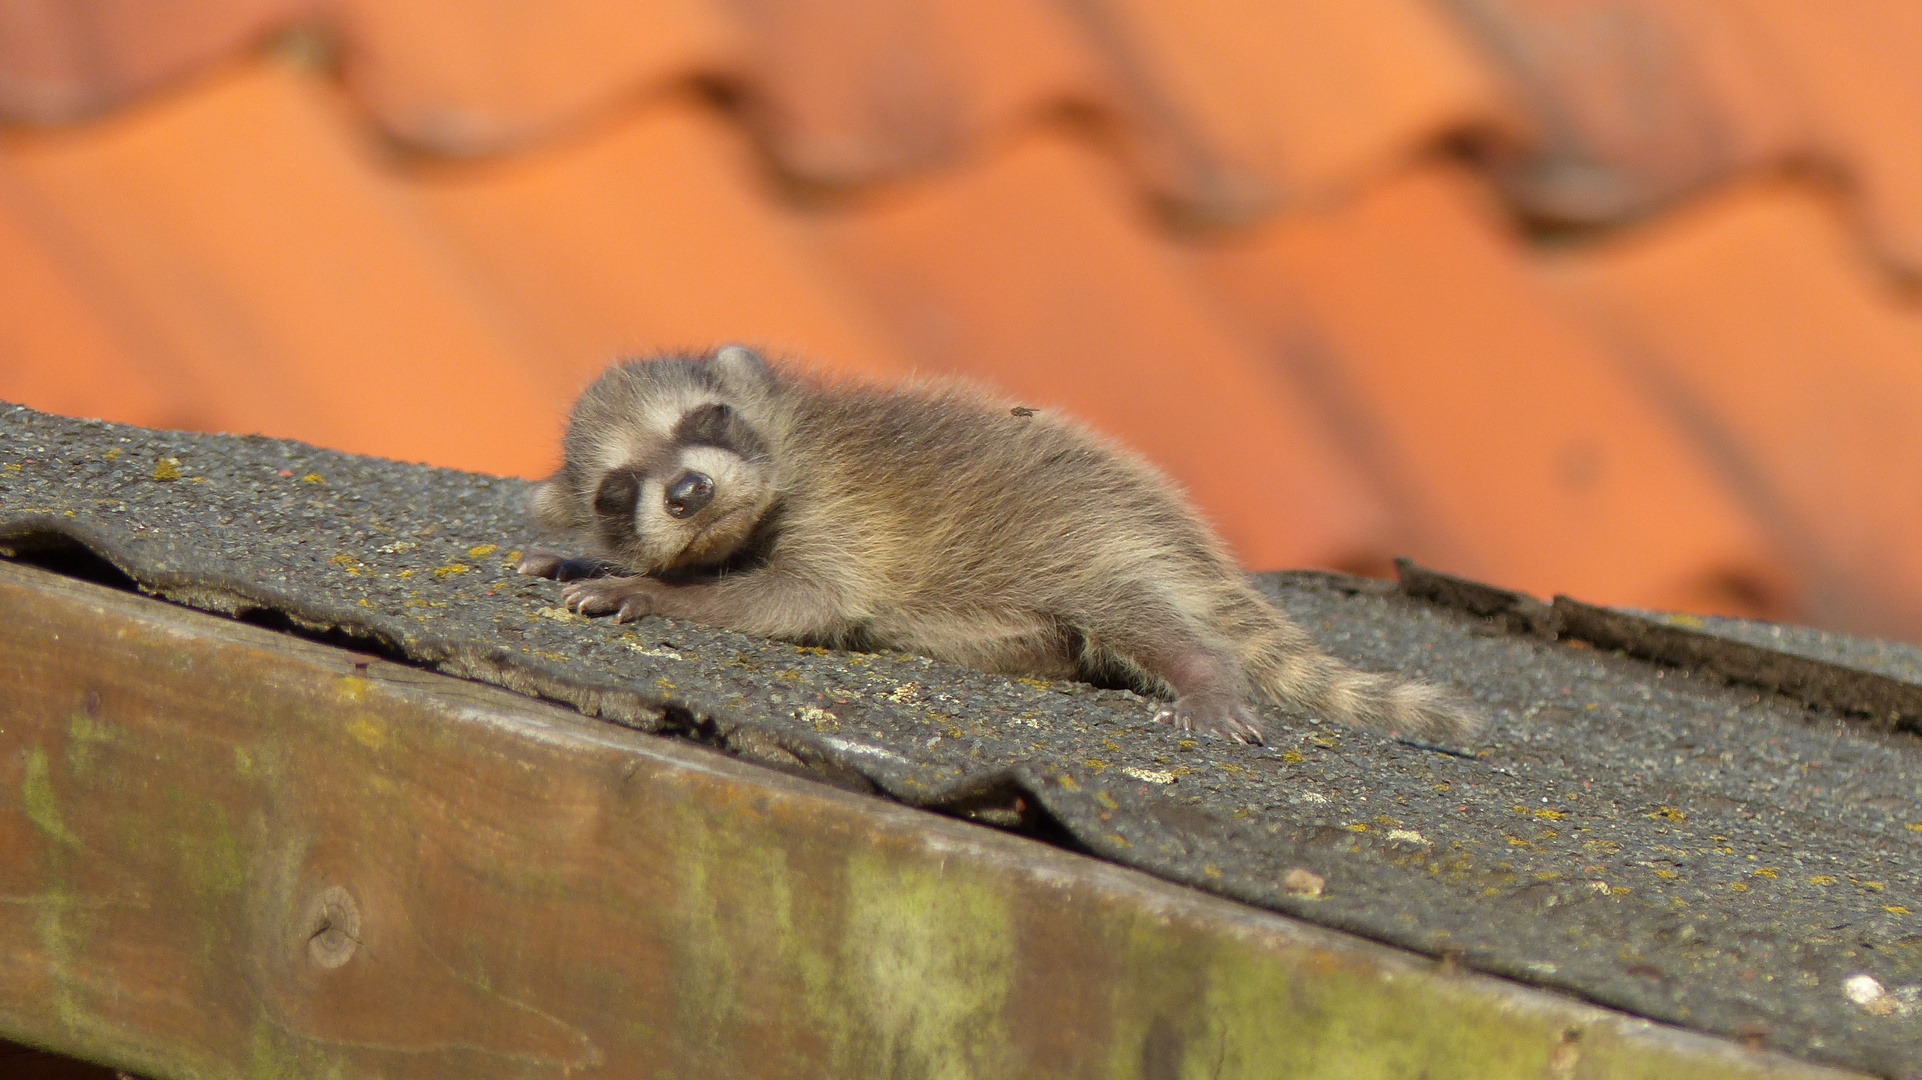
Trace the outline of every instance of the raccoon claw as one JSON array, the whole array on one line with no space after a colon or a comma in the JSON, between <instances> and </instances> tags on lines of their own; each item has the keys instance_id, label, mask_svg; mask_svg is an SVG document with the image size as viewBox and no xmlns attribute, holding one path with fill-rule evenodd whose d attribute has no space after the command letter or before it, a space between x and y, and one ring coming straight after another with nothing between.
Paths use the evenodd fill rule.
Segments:
<instances>
[{"instance_id":1,"label":"raccoon claw","mask_svg":"<svg viewBox=\"0 0 1922 1080\"><path fill-rule=\"evenodd\" d=\"M1261 745L1263 741L1261 729L1249 706L1240 702L1219 703L1198 701L1184 698L1161 707L1153 717L1156 722L1172 724L1179 730L1222 736L1244 744Z\"/></svg>"},{"instance_id":2,"label":"raccoon claw","mask_svg":"<svg viewBox=\"0 0 1922 1080\"><path fill-rule=\"evenodd\" d=\"M616 577L580 580L568 585L563 593L564 605L569 612L585 616L612 614L615 623L631 621L652 613L655 583L642 578L624 578Z\"/></svg>"}]
</instances>

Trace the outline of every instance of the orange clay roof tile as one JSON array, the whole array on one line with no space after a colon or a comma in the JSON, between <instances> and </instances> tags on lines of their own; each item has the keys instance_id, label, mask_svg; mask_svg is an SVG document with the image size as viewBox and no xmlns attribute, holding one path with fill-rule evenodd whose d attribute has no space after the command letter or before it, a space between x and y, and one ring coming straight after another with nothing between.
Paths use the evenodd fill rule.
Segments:
<instances>
[{"instance_id":1,"label":"orange clay roof tile","mask_svg":"<svg viewBox=\"0 0 1922 1080\"><path fill-rule=\"evenodd\" d=\"M753 43L753 60L743 78L745 118L785 171L815 183L850 185L943 166L961 157L1002 129L1070 103L1083 108L1112 109L1112 93L1098 56L1060 5L1023 0L753 0L737 5Z\"/></svg>"},{"instance_id":2,"label":"orange clay roof tile","mask_svg":"<svg viewBox=\"0 0 1922 1080\"><path fill-rule=\"evenodd\" d=\"M1762 182L1724 193L1600 249L1569 255L1551 277L1645 368L1654 393L1688 421L1813 588L1810 615L1823 624L1918 639L1922 630L1922 422L1922 314L1908 298L1896 296L1857 255L1845 222L1825 194L1782 182Z\"/></svg>"},{"instance_id":3,"label":"orange clay roof tile","mask_svg":"<svg viewBox=\"0 0 1922 1080\"><path fill-rule=\"evenodd\" d=\"M160 83L188 73L313 10L317 0L93 0L84 4L51 0L0 0L0 118L42 123L68 122L126 102Z\"/></svg>"},{"instance_id":4,"label":"orange clay roof tile","mask_svg":"<svg viewBox=\"0 0 1922 1080\"><path fill-rule=\"evenodd\" d=\"M1534 145L1491 143L1491 166L1512 200L1537 219L1565 223L1605 223L1636 217L1744 170L1771 165L1808 147L1807 109L1750 13L1728 0L1447 0L1480 39L1490 60L1507 73L1517 101L1526 107L1540 134Z\"/></svg>"},{"instance_id":5,"label":"orange clay roof tile","mask_svg":"<svg viewBox=\"0 0 1922 1080\"><path fill-rule=\"evenodd\" d=\"M1111 166L1068 135L1042 130L982 164L824 218L818 225L822 250L935 369L987 379L1035 408L1061 408L1120 438L1165 468L1199 500L1246 562L1256 565L1380 565L1382 512L1365 481L1333 449L1317 419L1271 365L1224 329L1165 244L1140 227L1131 188Z\"/></svg>"},{"instance_id":6,"label":"orange clay roof tile","mask_svg":"<svg viewBox=\"0 0 1922 1080\"><path fill-rule=\"evenodd\" d=\"M569 141L501 161L416 168L407 174L407 190L424 219L456 249L464 273L479 278L525 320L541 341L542 374L554 412L612 358L666 348L706 348L729 341L749 341L839 373L884 377L904 373L910 362L873 319L866 304L823 271L794 222L765 187L752 151L735 127L699 98L677 96L657 100L590 138Z\"/></svg>"},{"instance_id":7,"label":"orange clay roof tile","mask_svg":"<svg viewBox=\"0 0 1922 1080\"><path fill-rule=\"evenodd\" d=\"M1486 126L1514 133L1520 122L1453 27L1420 0L1302 0L1280 7L1254 0L1203 3L1156 0L1083 0L1054 4L1017 0L761 0L746 6L757 58L746 78L752 120L785 169L819 183L850 184L942 165L1040 115L1072 111L1092 119L1149 186L1191 218L1236 221L1285 201L1347 187L1447 135Z\"/></svg>"},{"instance_id":8,"label":"orange clay roof tile","mask_svg":"<svg viewBox=\"0 0 1922 1080\"><path fill-rule=\"evenodd\" d=\"M1532 279L1525 252L1475 180L1450 165L1435 165L1381 185L1346 206L1279 220L1258 233L1200 256L1202 266L1228 303L1314 394L1326 414L1341 417L1352 447L1411 520L1405 536L1417 557L1541 594L1556 592L1682 610L1786 610L1785 578L1720 480L1580 323L1559 314L1551 295Z\"/></svg>"},{"instance_id":9,"label":"orange clay roof tile","mask_svg":"<svg viewBox=\"0 0 1922 1080\"><path fill-rule=\"evenodd\" d=\"M1216 222L1246 220L1253 212L1345 190L1393 168L1446 137L1487 128L1520 139L1522 122L1458 27L1427 0L1239 0L1077 0L1064 6L1080 13L1089 36L1102 47L1122 88L1132 155L1157 187L1191 216Z\"/></svg>"},{"instance_id":10,"label":"orange clay roof tile","mask_svg":"<svg viewBox=\"0 0 1922 1080\"><path fill-rule=\"evenodd\" d=\"M21 195L141 334L155 377L187 391L217 426L314 440L344 449L478 469L527 473L544 470L556 453L552 438L565 392L543 393L532 362L489 298L462 288L467 278L445 247L408 216L404 194L376 163L327 86L271 61L249 63L86 128L42 133L15 132L0 142L0 155Z\"/></svg>"},{"instance_id":11,"label":"orange clay roof tile","mask_svg":"<svg viewBox=\"0 0 1922 1080\"><path fill-rule=\"evenodd\" d=\"M1909 0L1850 0L1846 3L1810 3L1805 0L1744 0L1740 7L1763 27L1797 87L1807 98L1821 152L1847 175L1877 252L1907 276L1922 275L1922 5Z\"/></svg>"},{"instance_id":12,"label":"orange clay roof tile","mask_svg":"<svg viewBox=\"0 0 1922 1080\"><path fill-rule=\"evenodd\" d=\"M740 30L721 5L705 0L489 0L331 0L347 84L395 137L442 154L467 155L500 151L573 124L617 99L700 73L711 73L737 66Z\"/></svg>"},{"instance_id":13,"label":"orange clay roof tile","mask_svg":"<svg viewBox=\"0 0 1922 1080\"><path fill-rule=\"evenodd\" d=\"M38 209L24 198L4 160L0 158L0 281L6 284L0 310L0 400L33 402L39 409L167 427L198 427L203 417L197 402L150 370L151 357L103 307L105 299L86 277L68 270L73 255L41 232Z\"/></svg>"}]
</instances>

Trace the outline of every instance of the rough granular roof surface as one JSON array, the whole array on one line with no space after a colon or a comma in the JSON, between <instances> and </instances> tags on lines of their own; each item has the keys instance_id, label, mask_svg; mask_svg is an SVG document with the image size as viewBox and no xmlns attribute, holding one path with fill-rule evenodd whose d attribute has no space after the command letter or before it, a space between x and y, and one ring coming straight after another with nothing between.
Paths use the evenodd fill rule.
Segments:
<instances>
[{"instance_id":1,"label":"rough granular roof surface","mask_svg":"<svg viewBox=\"0 0 1922 1080\"><path fill-rule=\"evenodd\" d=\"M1386 582L1310 573L1263 576L1263 586L1333 653L1354 664L1461 685L1493 720L1478 747L1429 747L1270 711L1266 747L1189 737L1151 721L1152 704L1128 692L984 674L910 655L832 652L653 618L622 626L567 614L555 584L514 573L519 549L531 539L520 510L524 482L358 457L273 439L157 432L0 406L0 546L7 554L117 579L176 602L274 624L572 705L616 723L699 740L754 761L1045 837L1180 882L1647 1016L1889 1076L1922 1078L1922 752L1901 691L1917 689L1896 650L1807 631L1790 632L1806 663L1859 664L1896 687L1898 708L1826 704L1589 644L1572 631L1553 639L1513 618L1417 598ZM1764 657L1788 648L1765 627L1684 620L1689 633ZM1671 619L1623 615L1668 630Z\"/></svg>"},{"instance_id":2,"label":"rough granular roof surface","mask_svg":"<svg viewBox=\"0 0 1922 1080\"><path fill-rule=\"evenodd\" d=\"M1911 643L1859 638L1803 627L1716 616L1702 616L1695 619L1700 628L1709 633L1762 647L1873 672L1922 686L1922 647ZM1670 625L1688 617L1658 616Z\"/></svg>"}]
</instances>

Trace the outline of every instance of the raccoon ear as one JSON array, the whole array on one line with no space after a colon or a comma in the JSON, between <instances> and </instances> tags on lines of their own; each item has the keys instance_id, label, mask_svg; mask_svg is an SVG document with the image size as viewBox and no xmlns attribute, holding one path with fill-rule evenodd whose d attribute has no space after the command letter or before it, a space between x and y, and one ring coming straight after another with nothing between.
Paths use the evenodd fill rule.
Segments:
<instances>
[{"instance_id":1,"label":"raccoon ear","mask_svg":"<svg viewBox=\"0 0 1922 1080\"><path fill-rule=\"evenodd\" d=\"M709 362L713 369L726 381L745 386L759 386L773 381L772 365L758 352L744 345L730 344L717 349L712 355Z\"/></svg>"},{"instance_id":2,"label":"raccoon ear","mask_svg":"<svg viewBox=\"0 0 1922 1080\"><path fill-rule=\"evenodd\" d=\"M564 532L579 529L586 524L578 498L563 473L537 483L528 496L527 507L530 516L538 526L548 530Z\"/></svg>"}]
</instances>

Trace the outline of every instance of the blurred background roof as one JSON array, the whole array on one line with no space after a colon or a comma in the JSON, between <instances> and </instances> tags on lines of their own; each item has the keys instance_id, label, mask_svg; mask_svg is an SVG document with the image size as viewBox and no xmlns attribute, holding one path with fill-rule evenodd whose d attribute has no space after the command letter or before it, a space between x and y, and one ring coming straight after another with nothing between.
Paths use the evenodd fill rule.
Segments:
<instances>
[{"instance_id":1,"label":"blurred background roof","mask_svg":"<svg viewBox=\"0 0 1922 1080\"><path fill-rule=\"evenodd\" d=\"M610 357L740 340L849 375L968 372L1040 407L1068 409L1141 449L1195 493L1248 565L1382 570L1393 553L1542 595L1803 620L1854 631L1922 639L1922 4L1904 0L825 0L0 0L0 397L55 411L168 427L270 433L360 452L526 476L552 468L567 403Z\"/></svg>"}]
</instances>

